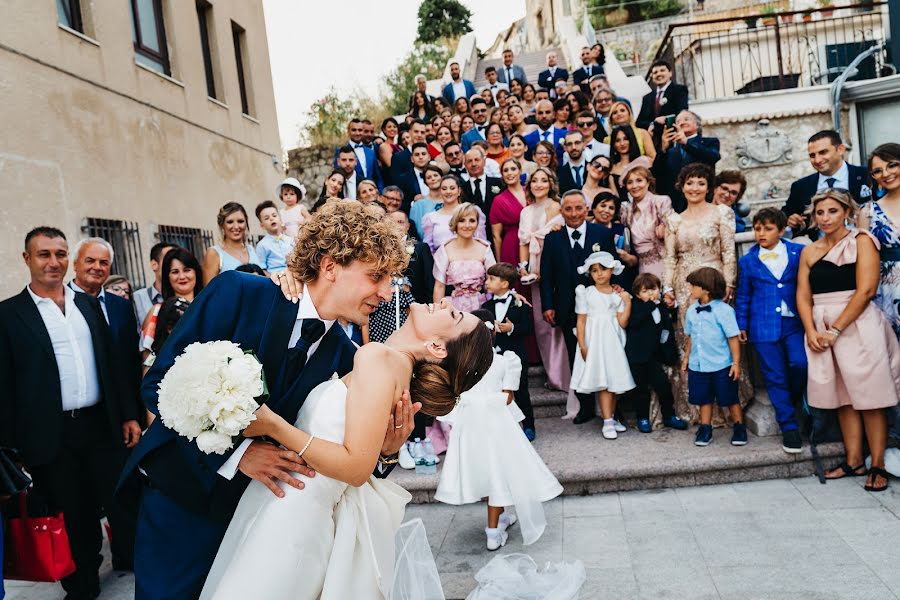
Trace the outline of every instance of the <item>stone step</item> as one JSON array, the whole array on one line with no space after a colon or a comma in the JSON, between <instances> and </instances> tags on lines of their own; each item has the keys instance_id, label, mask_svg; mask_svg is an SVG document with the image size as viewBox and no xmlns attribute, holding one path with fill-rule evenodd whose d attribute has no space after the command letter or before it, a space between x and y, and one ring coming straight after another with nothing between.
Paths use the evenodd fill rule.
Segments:
<instances>
[{"instance_id":1,"label":"stone step","mask_svg":"<svg viewBox=\"0 0 900 600\"><path fill-rule=\"evenodd\" d=\"M564 487L564 495L581 495L607 492L701 485L807 476L814 472L814 465L808 445L804 444L802 453L790 456L782 451L780 436L758 437L751 434L748 446L736 447L730 445L731 429L715 429L713 443L704 449L693 445L694 430L680 431L665 429L644 435L631 428L614 441L602 439L599 419L579 426L557 417L538 418L536 425L537 437L534 447ZM390 477L412 493L414 503L434 502L433 495L441 475L418 475L414 472L396 468ZM842 443L819 445L819 452L828 467L836 465L843 455Z\"/></svg>"}]
</instances>

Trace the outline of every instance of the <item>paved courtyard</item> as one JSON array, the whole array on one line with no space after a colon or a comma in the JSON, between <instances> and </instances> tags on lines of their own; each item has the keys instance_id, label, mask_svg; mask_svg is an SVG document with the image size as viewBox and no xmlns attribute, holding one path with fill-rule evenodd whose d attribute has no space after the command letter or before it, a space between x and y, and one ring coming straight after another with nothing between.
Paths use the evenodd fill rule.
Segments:
<instances>
[{"instance_id":1,"label":"paved courtyard","mask_svg":"<svg viewBox=\"0 0 900 600\"><path fill-rule=\"evenodd\" d=\"M583 560L589 577L581 592L582 599L871 600L900 599L900 489L896 480L886 494L869 494L862 489L863 478L840 480L821 486L813 477L560 498L546 505L549 526L542 539L525 549L515 527L501 553L528 552L540 566L547 561ZM475 585L474 574L496 555L484 549L484 506L458 507L436 504L409 506L407 517L424 519L448 599L464 598ZM52 600L64 598L58 585L6 582L9 600ZM110 571L107 559L102 600L118 600L133 597L132 577Z\"/></svg>"}]
</instances>

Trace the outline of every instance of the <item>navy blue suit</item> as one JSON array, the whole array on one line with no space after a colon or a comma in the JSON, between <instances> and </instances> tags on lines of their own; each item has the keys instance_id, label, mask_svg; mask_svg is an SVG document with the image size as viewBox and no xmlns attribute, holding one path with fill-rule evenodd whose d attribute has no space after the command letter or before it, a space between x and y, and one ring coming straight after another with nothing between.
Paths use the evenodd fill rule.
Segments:
<instances>
[{"instance_id":1,"label":"navy blue suit","mask_svg":"<svg viewBox=\"0 0 900 600\"><path fill-rule=\"evenodd\" d=\"M460 143L464 152L468 152L474 142L481 140L481 141L485 141L484 135L479 131L477 125L461 136ZM486 131L488 123L482 126Z\"/></svg>"},{"instance_id":2,"label":"navy blue suit","mask_svg":"<svg viewBox=\"0 0 900 600\"><path fill-rule=\"evenodd\" d=\"M795 214L803 214L811 199L818 191L819 173L813 173L792 183L788 199L781 210L788 216ZM865 167L848 164L849 193L859 205L872 199L871 186L868 172ZM793 232L794 237L807 234L809 229Z\"/></svg>"},{"instance_id":3,"label":"navy blue suit","mask_svg":"<svg viewBox=\"0 0 900 600\"><path fill-rule=\"evenodd\" d=\"M797 278L803 245L784 241L787 252L788 262L780 279L776 278L760 258L760 245L754 245L739 261L739 278L736 292L735 311L739 328L748 333L748 340L755 348L766 383L768 394L776 413L776 418L783 432L798 429L794 406L802 400L807 378L807 360L804 341L804 330L798 315L796 300ZM783 316L783 302L795 316Z\"/></svg>"},{"instance_id":4,"label":"navy blue suit","mask_svg":"<svg viewBox=\"0 0 900 600\"><path fill-rule=\"evenodd\" d=\"M125 396L122 401L136 406L139 421L144 424L144 411L140 396L140 391L142 375L142 362L139 348L140 336L137 320L131 302L108 292L103 295L107 312L109 325L112 335L113 350L121 364L123 389Z\"/></svg>"},{"instance_id":5,"label":"navy blue suit","mask_svg":"<svg viewBox=\"0 0 900 600\"><path fill-rule=\"evenodd\" d=\"M511 351L518 356L522 364L522 371L520 377L519 388L514 394L514 400L525 416L523 423L524 428L534 429L535 423L532 405L528 388L528 356L525 341L526 337L533 335L533 320L531 310L526 304L520 302L514 298L507 300L508 308L504 319L513 324L513 331L508 333L496 332L494 345L502 352ZM496 307L499 301L493 298L483 304L481 308L488 310L496 316Z\"/></svg>"},{"instance_id":6,"label":"navy blue suit","mask_svg":"<svg viewBox=\"0 0 900 600\"><path fill-rule=\"evenodd\" d=\"M538 86L543 89L549 90L553 89L557 80L561 79L568 82L569 74L566 69L557 66L554 74L552 76L549 68L539 73L538 78Z\"/></svg>"},{"instance_id":7,"label":"navy blue suit","mask_svg":"<svg viewBox=\"0 0 900 600\"><path fill-rule=\"evenodd\" d=\"M567 129L554 127L552 136L547 136L547 141L551 142L556 150L558 160L561 160L563 149L562 143L568 131ZM537 129L523 136L527 146L527 159L532 160L534 148L540 141L544 141L540 130Z\"/></svg>"},{"instance_id":8,"label":"navy blue suit","mask_svg":"<svg viewBox=\"0 0 900 600\"><path fill-rule=\"evenodd\" d=\"M557 175L559 186L559 193L562 194L574 189L581 189L586 181L587 160L583 160L580 168L581 186L574 178L573 170L571 164L561 164L557 169Z\"/></svg>"},{"instance_id":9,"label":"navy blue suit","mask_svg":"<svg viewBox=\"0 0 900 600\"><path fill-rule=\"evenodd\" d=\"M585 65L573 72L573 84L581 86L589 83L589 79L595 75L604 74L605 71L603 65Z\"/></svg>"},{"instance_id":10,"label":"navy blue suit","mask_svg":"<svg viewBox=\"0 0 900 600\"><path fill-rule=\"evenodd\" d=\"M655 86L643 97L641 107L636 120L637 127L646 129L660 116L676 115L682 111L688 109L689 103L689 93L686 86L671 82L662 95L665 102L661 101L659 111L656 110L656 102L657 90ZM654 131L662 131L659 127Z\"/></svg>"},{"instance_id":11,"label":"navy blue suit","mask_svg":"<svg viewBox=\"0 0 900 600\"><path fill-rule=\"evenodd\" d=\"M566 344L571 370L577 350L577 340L574 330L576 322L575 305L575 288L580 284L590 285L585 276L578 274L576 270L593 251L595 244L599 251L604 251L616 256L614 237L611 229L587 222L585 235L578 241L583 244L580 250L573 249L570 243L568 229L564 227L546 235L541 260L540 296L543 311L554 310L556 326L561 328ZM591 394L579 394L578 398L581 405L580 414L594 415L594 402ZM619 284L618 276L614 276L612 282Z\"/></svg>"},{"instance_id":12,"label":"navy blue suit","mask_svg":"<svg viewBox=\"0 0 900 600\"><path fill-rule=\"evenodd\" d=\"M357 159L356 170L356 179L357 183L365 179L369 179L375 182L380 192L384 186L378 163L377 155L374 149L368 146L363 146L362 150L366 158L366 168L364 171L361 163ZM334 163L333 164L334 168L338 168L338 159L340 148L335 149ZM356 145L352 142L347 142L352 147Z\"/></svg>"},{"instance_id":13,"label":"navy blue suit","mask_svg":"<svg viewBox=\"0 0 900 600\"><path fill-rule=\"evenodd\" d=\"M456 99L453 88L453 81L444 86L442 93L443 97L451 106ZM472 81L462 79L465 88L466 98L468 99L475 95L477 91Z\"/></svg>"},{"instance_id":14,"label":"navy blue suit","mask_svg":"<svg viewBox=\"0 0 900 600\"><path fill-rule=\"evenodd\" d=\"M135 553L136 598L192 598L198 595L241 495L250 480L240 472L230 481L216 473L230 455L203 454L196 445L167 427L157 417L132 453L122 476L122 481L137 474L139 465L147 474L139 517ZM147 408L158 415L158 384L189 343L222 340L233 340L246 350L253 350L263 366L270 394L269 407L290 422L294 421L309 392L336 372L342 376L351 370L355 348L340 326L331 326L297 378L289 382L284 377L288 345L297 317L297 306L284 298L279 288L263 278L228 270L217 276L191 304L158 355L156 361L143 379L142 394Z\"/></svg>"}]
</instances>

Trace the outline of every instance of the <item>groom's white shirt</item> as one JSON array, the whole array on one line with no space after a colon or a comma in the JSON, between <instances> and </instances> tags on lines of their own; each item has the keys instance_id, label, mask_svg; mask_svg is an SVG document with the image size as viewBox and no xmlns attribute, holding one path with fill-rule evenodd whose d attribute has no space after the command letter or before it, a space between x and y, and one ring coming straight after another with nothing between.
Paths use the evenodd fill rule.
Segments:
<instances>
[{"instance_id":1,"label":"groom's white shirt","mask_svg":"<svg viewBox=\"0 0 900 600\"><path fill-rule=\"evenodd\" d=\"M292 348L300 338L303 319L321 319L305 284L304 283L303 294L298 304L298 314L288 344L288 349ZM247 448L254 440L246 439L220 468L217 473L230 481L237 473L239 463ZM307 354L307 362L320 346L323 336L320 340L312 344ZM326 334L335 322L334 320L323 320Z\"/></svg>"}]
</instances>

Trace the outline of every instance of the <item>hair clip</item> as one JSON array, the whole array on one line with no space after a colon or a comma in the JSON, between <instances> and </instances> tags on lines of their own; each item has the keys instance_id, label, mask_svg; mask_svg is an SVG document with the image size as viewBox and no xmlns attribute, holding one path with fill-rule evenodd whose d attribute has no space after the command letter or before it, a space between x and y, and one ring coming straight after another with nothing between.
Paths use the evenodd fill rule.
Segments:
<instances>
[{"instance_id":1,"label":"hair clip","mask_svg":"<svg viewBox=\"0 0 900 600\"><path fill-rule=\"evenodd\" d=\"M455 399L455 406L458 406L460 402L460 396L456 396Z\"/></svg>"},{"instance_id":2,"label":"hair clip","mask_svg":"<svg viewBox=\"0 0 900 600\"><path fill-rule=\"evenodd\" d=\"M484 324L489 330L494 331L495 327L494 328L494 323L487 321L485 321Z\"/></svg>"}]
</instances>

